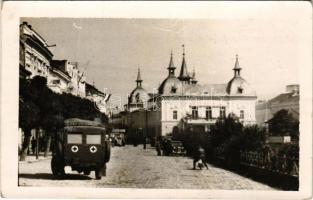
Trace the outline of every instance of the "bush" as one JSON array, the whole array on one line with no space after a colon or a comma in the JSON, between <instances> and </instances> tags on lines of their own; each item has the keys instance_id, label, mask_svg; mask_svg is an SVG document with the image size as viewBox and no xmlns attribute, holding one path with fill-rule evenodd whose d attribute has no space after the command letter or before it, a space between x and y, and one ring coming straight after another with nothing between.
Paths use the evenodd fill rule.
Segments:
<instances>
[{"instance_id":1,"label":"bush","mask_svg":"<svg viewBox=\"0 0 313 200\"><path fill-rule=\"evenodd\" d=\"M291 158L299 158L299 144L287 143L288 144L284 144L279 147L278 152L278 156L281 156L286 155L286 157Z\"/></svg>"}]
</instances>

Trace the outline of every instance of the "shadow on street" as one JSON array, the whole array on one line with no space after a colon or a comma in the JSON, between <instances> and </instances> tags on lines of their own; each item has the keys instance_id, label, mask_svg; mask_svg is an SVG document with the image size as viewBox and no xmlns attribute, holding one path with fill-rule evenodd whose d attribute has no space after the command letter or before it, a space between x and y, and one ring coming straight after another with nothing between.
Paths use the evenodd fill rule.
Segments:
<instances>
[{"instance_id":1,"label":"shadow on street","mask_svg":"<svg viewBox=\"0 0 313 200\"><path fill-rule=\"evenodd\" d=\"M65 175L61 178L57 178L51 174L47 173L38 173L34 174L19 174L19 178L39 179L57 180L63 179L64 180L91 180L92 178L88 176L84 175L76 174L67 174Z\"/></svg>"}]
</instances>

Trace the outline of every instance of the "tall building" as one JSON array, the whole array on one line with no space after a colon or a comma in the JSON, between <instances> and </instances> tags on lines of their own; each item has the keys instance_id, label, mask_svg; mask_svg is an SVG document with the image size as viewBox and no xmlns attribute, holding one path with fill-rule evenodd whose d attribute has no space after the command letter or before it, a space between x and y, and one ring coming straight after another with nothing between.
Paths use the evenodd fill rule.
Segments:
<instances>
[{"instance_id":1,"label":"tall building","mask_svg":"<svg viewBox=\"0 0 313 200\"><path fill-rule=\"evenodd\" d=\"M80 97L85 98L86 94L86 90L85 85L86 78L82 72L78 68L78 62L70 62L67 60L57 60L53 59L53 55L47 47L50 47L44 39L27 22L23 22L20 26L20 59L19 57L20 71L19 69L20 78L32 78L36 76L41 76L47 78L47 86L53 91L57 93L70 93L76 96Z\"/></svg>"},{"instance_id":2,"label":"tall building","mask_svg":"<svg viewBox=\"0 0 313 200\"><path fill-rule=\"evenodd\" d=\"M62 92L70 93L76 96L79 96L83 98L86 96L85 91L85 79L86 79L82 72L79 71L77 62L70 62L67 60L51 60L50 64L51 62L50 76L48 76L48 87L52 89L54 91L58 93L64 93Z\"/></svg>"},{"instance_id":3,"label":"tall building","mask_svg":"<svg viewBox=\"0 0 313 200\"><path fill-rule=\"evenodd\" d=\"M52 59L53 55L49 49L48 50L49 45L47 43L27 22L23 22L20 26L20 52L19 56L20 78L32 78L35 76L42 76L47 78L49 73L50 62Z\"/></svg>"},{"instance_id":4,"label":"tall building","mask_svg":"<svg viewBox=\"0 0 313 200\"><path fill-rule=\"evenodd\" d=\"M150 137L169 135L176 131L183 130L188 125L203 131L209 131L211 125L214 124L219 117L224 117L231 113L236 115L244 125L252 124L256 124L255 113L255 102L257 98L256 94L251 88L247 81L242 77L241 72L242 69L239 64L239 58L236 56L234 69L233 67L234 74L230 81L224 84L199 84L196 78L195 69L191 76L188 72L185 50L183 50L182 61L179 76L176 77L175 72L176 68L173 61L173 55L171 52L169 64L167 68L168 72L167 76L160 85L158 89L158 94L150 96L145 90L139 90L142 92L140 96L148 97L147 106L143 106L142 109L128 110L127 124L128 130L132 132L138 132L140 129ZM141 86L142 80L138 71L137 85L136 89L131 93L131 97ZM133 99L130 100L128 106L132 108Z\"/></svg>"}]
</instances>

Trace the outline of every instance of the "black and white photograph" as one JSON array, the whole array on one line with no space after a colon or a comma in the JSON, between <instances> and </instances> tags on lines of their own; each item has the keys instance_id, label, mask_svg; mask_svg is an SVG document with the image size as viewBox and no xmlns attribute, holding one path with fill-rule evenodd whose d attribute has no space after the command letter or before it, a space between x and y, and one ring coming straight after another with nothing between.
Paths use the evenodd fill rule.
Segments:
<instances>
[{"instance_id":1,"label":"black and white photograph","mask_svg":"<svg viewBox=\"0 0 313 200\"><path fill-rule=\"evenodd\" d=\"M1 154L7 154L7 148L14 149L10 154L14 164L11 183L16 190L6 193L18 197L20 191L28 191L33 195L22 197L36 197L35 190L49 189L49 193L37 197L87 197L94 190L100 189L96 197L107 198L154 197L165 198L245 198L245 192L254 192L261 197L272 198L271 193L289 192L285 199L296 198L299 192L305 192L304 197L310 197L311 177L304 177L311 174L312 150L312 12L310 3L300 2L262 2L254 4L250 2L214 2L182 4L178 2L166 2L153 10L147 2L125 3L125 9L111 2L95 4L93 8L79 2L60 10L60 15L54 13L58 7L49 3L30 16L30 7L16 4L18 10L29 14L15 16L14 24L10 19L14 6L8 7L3 19L14 29L15 52L6 47L2 56L6 64L8 56L12 61L9 72L13 79L4 78L1 85L2 91L7 93L9 85L16 85L13 101L8 98L1 104L3 124L7 115L13 115L14 120L6 122L15 130L7 134L8 127L2 129L1 143L7 143L6 137L11 134L11 146L4 145ZM4 159L10 156L6 155L1 161L2 173L6 171ZM123 193L124 189L134 190L134 194ZM1 185L2 189L8 188L2 178ZM108 197L101 189L112 192ZM15 83L3 85L6 79ZM141 11L145 8L151 9L151 18L148 11ZM2 43L7 47L9 43L2 38ZM84 195L79 190L91 191ZM141 191L151 192L145 196ZM9 107L15 107L10 114ZM114 11L122 14L111 15ZM126 18L123 12L130 13ZM164 189L171 192L163 194ZM75 195L69 191L78 191ZM15 55L13 60L10 52ZM4 36L11 36L5 32Z\"/></svg>"}]
</instances>

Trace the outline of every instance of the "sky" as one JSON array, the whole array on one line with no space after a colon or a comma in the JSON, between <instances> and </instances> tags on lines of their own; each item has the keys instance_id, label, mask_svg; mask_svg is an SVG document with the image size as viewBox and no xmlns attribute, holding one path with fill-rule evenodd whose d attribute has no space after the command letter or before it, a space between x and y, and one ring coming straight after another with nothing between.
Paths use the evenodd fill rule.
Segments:
<instances>
[{"instance_id":1,"label":"sky","mask_svg":"<svg viewBox=\"0 0 313 200\"><path fill-rule=\"evenodd\" d=\"M182 58L182 45L185 45L187 68L190 73L195 69L198 84L221 83L226 84L232 77L236 54L238 54L240 66L242 67L241 75L255 90L259 99L269 99L280 93L284 92L286 85L299 83L299 61L301 57L300 45L303 41L300 24L296 19L256 19L252 18L242 19L156 19L71 18L24 18L20 21L26 21L46 40L49 45L56 44L56 47L49 47L55 59L65 59L78 62L80 70L84 72L89 83L95 82L95 86L99 89L115 96L120 96L125 102L129 93L137 86L135 82L138 67L140 67L143 86L148 92L153 92L168 75L167 69L172 51L176 68L175 75L179 74Z\"/></svg>"}]
</instances>

